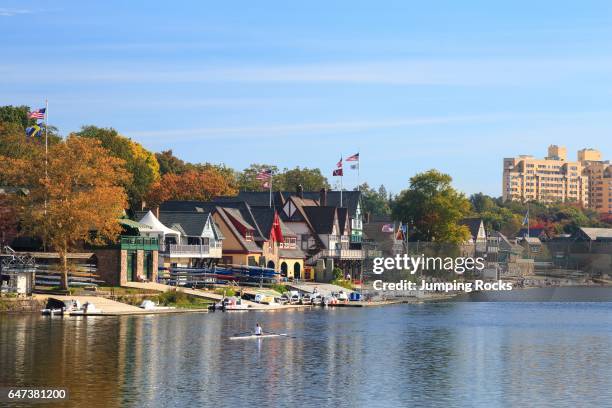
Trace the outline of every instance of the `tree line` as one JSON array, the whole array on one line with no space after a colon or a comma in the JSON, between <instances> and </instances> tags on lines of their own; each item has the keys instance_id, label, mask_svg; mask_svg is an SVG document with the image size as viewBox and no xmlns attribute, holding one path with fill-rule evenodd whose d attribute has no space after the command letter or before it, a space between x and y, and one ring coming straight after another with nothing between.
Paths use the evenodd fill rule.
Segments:
<instances>
[{"instance_id":1,"label":"tree line","mask_svg":"<svg viewBox=\"0 0 612 408\"><path fill-rule=\"evenodd\" d=\"M209 163L187 163L175 156L171 150L154 153L113 129L86 125L62 139L54 127L48 127L49 153L45 155L44 137L26 137L24 129L34 123L27 117L28 107L2 106L0 110L0 186L17 188L16 194L0 195L0 239L10 231L41 238L46 246L58 252L64 265L63 278L67 280L67 254L80 244L114 241L121 229L117 220L124 215L126 209L138 210L144 205L151 208L166 200L208 200L216 196L237 194L240 190L265 191L256 175L265 169L272 170L273 190L293 191L300 183L307 192L331 187L329 182L318 168L280 169L274 165L253 164L240 172L224 165ZM469 216L481 216L489 230L498 230L511 237L520 229L527 208L524 203L506 202L480 193L467 197L453 187L451 176L434 169L412 176L406 189L395 195L387 191L383 184L377 190L365 183L357 187L362 193L363 210L373 216L385 217L409 225L409 239L447 243L458 243L466 240L470 232L458 221ZM612 226L610 221L602 220L596 213L573 204L560 204L547 205L532 203L530 209L532 227L540 226L554 233L570 233L582 226Z\"/></svg>"}]
</instances>

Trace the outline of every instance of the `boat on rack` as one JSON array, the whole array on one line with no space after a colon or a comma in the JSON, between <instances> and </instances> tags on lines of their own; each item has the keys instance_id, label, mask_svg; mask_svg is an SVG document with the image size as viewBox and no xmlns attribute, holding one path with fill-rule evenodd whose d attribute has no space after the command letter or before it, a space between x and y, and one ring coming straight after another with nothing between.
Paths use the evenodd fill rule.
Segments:
<instances>
[{"instance_id":1,"label":"boat on rack","mask_svg":"<svg viewBox=\"0 0 612 408\"><path fill-rule=\"evenodd\" d=\"M255 339L269 338L278 337L285 337L289 336L285 333L264 333L260 335L257 335L253 333L248 333L246 334L229 337L229 340Z\"/></svg>"}]
</instances>

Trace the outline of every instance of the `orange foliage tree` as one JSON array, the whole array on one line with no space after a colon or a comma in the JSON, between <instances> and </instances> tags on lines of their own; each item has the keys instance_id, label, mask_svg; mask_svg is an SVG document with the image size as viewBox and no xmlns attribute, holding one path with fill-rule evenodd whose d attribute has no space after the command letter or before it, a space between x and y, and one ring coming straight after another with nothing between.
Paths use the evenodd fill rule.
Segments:
<instances>
[{"instance_id":1,"label":"orange foliage tree","mask_svg":"<svg viewBox=\"0 0 612 408\"><path fill-rule=\"evenodd\" d=\"M165 201L172 200L186 200L207 201L217 196L224 195L237 195L237 190L227 178L219 171L211 167L203 170L191 170L181 174L175 174L171 173L165 174L159 182L155 184L147 196L146 203L149 208L155 208Z\"/></svg>"},{"instance_id":2,"label":"orange foliage tree","mask_svg":"<svg viewBox=\"0 0 612 408\"><path fill-rule=\"evenodd\" d=\"M49 147L48 165L45 166L44 150L36 149L32 151L32 156L27 158L18 158L0 157L0 172L13 185L25 187L29 190L29 194L12 196L13 205L18 214L23 232L41 238L45 245L57 251L61 259L63 288L68 289L68 273L67 254L81 243L102 243L109 239L114 240L121 230L118 220L127 206L127 196L122 186L129 177L124 168L124 161L111 156L98 140L69 136L66 140Z\"/></svg>"}]
</instances>

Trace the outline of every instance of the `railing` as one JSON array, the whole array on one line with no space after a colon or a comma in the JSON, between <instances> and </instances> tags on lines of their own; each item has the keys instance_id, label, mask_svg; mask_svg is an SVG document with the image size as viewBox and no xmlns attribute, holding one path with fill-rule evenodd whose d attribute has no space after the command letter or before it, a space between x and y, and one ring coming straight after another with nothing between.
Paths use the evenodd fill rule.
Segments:
<instances>
[{"instance_id":1,"label":"railing","mask_svg":"<svg viewBox=\"0 0 612 408\"><path fill-rule=\"evenodd\" d=\"M361 259L363 258L363 254L361 250L341 249L331 249L328 256L336 258L345 259Z\"/></svg>"},{"instance_id":2,"label":"railing","mask_svg":"<svg viewBox=\"0 0 612 408\"><path fill-rule=\"evenodd\" d=\"M210 252L210 245L199 245L177 244L162 244L161 247L161 252L171 257L205 257L209 256Z\"/></svg>"},{"instance_id":3,"label":"railing","mask_svg":"<svg viewBox=\"0 0 612 408\"><path fill-rule=\"evenodd\" d=\"M160 245L159 244L158 238L145 237L135 236L121 236L120 241L121 249L139 250L158 250Z\"/></svg>"}]
</instances>

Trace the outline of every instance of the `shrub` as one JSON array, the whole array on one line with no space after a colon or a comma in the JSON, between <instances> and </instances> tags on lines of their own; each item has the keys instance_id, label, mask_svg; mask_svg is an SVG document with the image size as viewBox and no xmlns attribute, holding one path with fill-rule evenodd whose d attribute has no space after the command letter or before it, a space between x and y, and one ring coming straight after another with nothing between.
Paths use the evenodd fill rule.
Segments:
<instances>
[{"instance_id":1,"label":"shrub","mask_svg":"<svg viewBox=\"0 0 612 408\"><path fill-rule=\"evenodd\" d=\"M282 294L288 291L288 289L285 285L281 284L272 284L270 288Z\"/></svg>"},{"instance_id":2,"label":"shrub","mask_svg":"<svg viewBox=\"0 0 612 408\"><path fill-rule=\"evenodd\" d=\"M215 294L227 296L229 297L234 296L236 295L236 291L232 288L216 288L214 292Z\"/></svg>"}]
</instances>

